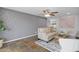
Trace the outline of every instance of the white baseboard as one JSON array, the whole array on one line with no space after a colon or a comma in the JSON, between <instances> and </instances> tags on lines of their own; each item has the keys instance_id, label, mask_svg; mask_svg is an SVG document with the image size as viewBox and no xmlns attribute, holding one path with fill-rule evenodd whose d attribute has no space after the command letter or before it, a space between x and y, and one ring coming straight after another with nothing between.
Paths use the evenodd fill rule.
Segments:
<instances>
[{"instance_id":1,"label":"white baseboard","mask_svg":"<svg viewBox=\"0 0 79 59\"><path fill-rule=\"evenodd\" d=\"M6 41L2 43L7 43L19 40L26 38L33 37L31 36L36 36L38 34L35 34L31 35L24 37L19 38L7 41Z\"/></svg>"}]
</instances>

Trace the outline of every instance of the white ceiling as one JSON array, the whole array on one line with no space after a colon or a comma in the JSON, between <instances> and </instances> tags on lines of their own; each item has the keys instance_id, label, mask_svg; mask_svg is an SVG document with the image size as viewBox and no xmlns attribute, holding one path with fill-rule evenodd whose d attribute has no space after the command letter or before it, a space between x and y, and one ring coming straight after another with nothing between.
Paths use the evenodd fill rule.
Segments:
<instances>
[{"instance_id":1,"label":"white ceiling","mask_svg":"<svg viewBox=\"0 0 79 59\"><path fill-rule=\"evenodd\" d=\"M77 7L6 7L6 8L18 11L30 14L43 17L45 16L42 14L42 10L49 9L52 11L56 11L60 13L57 14L57 16L61 16L70 14L71 15L79 15L79 8Z\"/></svg>"}]
</instances>

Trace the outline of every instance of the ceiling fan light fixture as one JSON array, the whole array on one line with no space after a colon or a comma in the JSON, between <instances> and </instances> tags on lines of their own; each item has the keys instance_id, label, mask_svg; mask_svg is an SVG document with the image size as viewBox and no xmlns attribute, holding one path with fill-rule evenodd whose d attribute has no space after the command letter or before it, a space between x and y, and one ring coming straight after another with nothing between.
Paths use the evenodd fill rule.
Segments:
<instances>
[{"instance_id":1,"label":"ceiling fan light fixture","mask_svg":"<svg viewBox=\"0 0 79 59\"><path fill-rule=\"evenodd\" d=\"M59 13L57 12L52 12L48 9L44 10L43 9L43 13L45 17L50 17L55 16L56 13Z\"/></svg>"},{"instance_id":2,"label":"ceiling fan light fixture","mask_svg":"<svg viewBox=\"0 0 79 59\"><path fill-rule=\"evenodd\" d=\"M50 14L46 14L43 16L47 17L51 17L51 15Z\"/></svg>"}]
</instances>

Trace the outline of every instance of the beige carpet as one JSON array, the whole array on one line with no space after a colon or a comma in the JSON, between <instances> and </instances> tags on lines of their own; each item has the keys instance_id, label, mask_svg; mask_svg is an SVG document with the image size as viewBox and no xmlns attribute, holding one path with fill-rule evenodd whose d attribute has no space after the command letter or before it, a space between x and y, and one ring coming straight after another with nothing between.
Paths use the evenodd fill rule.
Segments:
<instances>
[{"instance_id":1,"label":"beige carpet","mask_svg":"<svg viewBox=\"0 0 79 59\"><path fill-rule=\"evenodd\" d=\"M16 41L5 44L4 45L1 49L0 47L0 52L48 52L48 50L36 44L35 42L37 39L36 35L35 37L33 37L29 38Z\"/></svg>"}]
</instances>

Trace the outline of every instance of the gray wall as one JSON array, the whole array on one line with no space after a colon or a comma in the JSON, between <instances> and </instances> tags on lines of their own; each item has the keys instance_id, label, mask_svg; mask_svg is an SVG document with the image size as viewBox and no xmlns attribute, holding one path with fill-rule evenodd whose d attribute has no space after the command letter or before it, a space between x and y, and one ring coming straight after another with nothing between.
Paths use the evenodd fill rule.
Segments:
<instances>
[{"instance_id":1,"label":"gray wall","mask_svg":"<svg viewBox=\"0 0 79 59\"><path fill-rule=\"evenodd\" d=\"M1 33L0 34L5 38L8 40L11 40L24 37L34 34L38 33L37 32L38 27L42 27L46 26L46 22L45 18L40 17L32 15L30 15L28 14L15 11L2 8L0 8L0 17L4 22L7 29L7 30Z\"/></svg>"}]
</instances>

